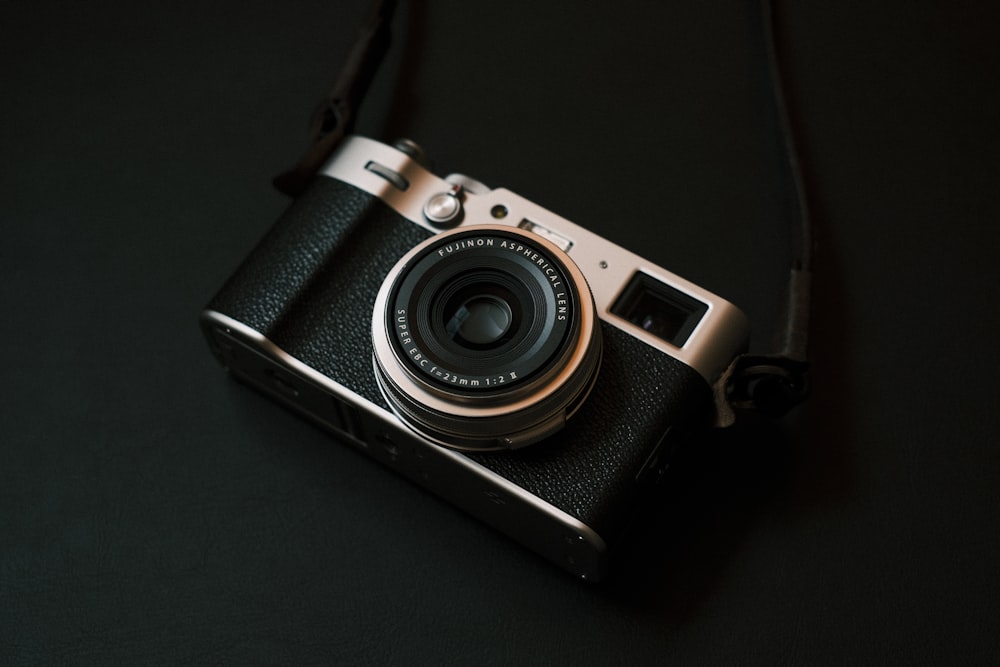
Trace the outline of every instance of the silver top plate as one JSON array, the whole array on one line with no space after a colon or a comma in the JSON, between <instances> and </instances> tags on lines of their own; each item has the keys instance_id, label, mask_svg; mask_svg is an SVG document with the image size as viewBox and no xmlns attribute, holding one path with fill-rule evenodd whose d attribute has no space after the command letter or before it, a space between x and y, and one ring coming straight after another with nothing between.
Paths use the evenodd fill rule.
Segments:
<instances>
[{"instance_id":1,"label":"silver top plate","mask_svg":"<svg viewBox=\"0 0 1000 667\"><path fill-rule=\"evenodd\" d=\"M599 317L636 338L690 366L711 384L745 346L749 333L748 321L742 311L724 299L508 190L498 188L475 194L466 190L463 194L464 215L458 227L480 224L505 225L526 229L550 242L554 238L583 273L593 294ZM341 146L321 170L322 175L340 180L378 197L405 218L435 233L443 231L424 217L424 204L436 195L453 190L453 183L432 174L406 154L386 144L358 136L345 138ZM636 272L641 272L706 304L708 309L682 346L677 346L612 313L611 309ZM498 219L492 213L499 206L506 210L506 216ZM379 174L387 169L402 179L391 179ZM398 186L405 181L405 190Z\"/></svg>"}]
</instances>

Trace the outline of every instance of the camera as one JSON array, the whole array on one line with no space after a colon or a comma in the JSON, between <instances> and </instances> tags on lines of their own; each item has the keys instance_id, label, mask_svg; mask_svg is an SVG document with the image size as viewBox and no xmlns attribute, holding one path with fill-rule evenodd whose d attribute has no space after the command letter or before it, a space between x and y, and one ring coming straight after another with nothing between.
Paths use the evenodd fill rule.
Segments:
<instances>
[{"instance_id":1,"label":"camera","mask_svg":"<svg viewBox=\"0 0 1000 667\"><path fill-rule=\"evenodd\" d=\"M386 144L351 135L206 306L200 321L213 354L237 378L330 429L339 439L477 517L579 577L597 581L607 574L609 554L668 462L671 449L685 432L711 423L713 381L745 346L749 328L743 314L727 301L509 191L490 188L461 174L440 178L424 167L413 143Z\"/></svg>"}]
</instances>

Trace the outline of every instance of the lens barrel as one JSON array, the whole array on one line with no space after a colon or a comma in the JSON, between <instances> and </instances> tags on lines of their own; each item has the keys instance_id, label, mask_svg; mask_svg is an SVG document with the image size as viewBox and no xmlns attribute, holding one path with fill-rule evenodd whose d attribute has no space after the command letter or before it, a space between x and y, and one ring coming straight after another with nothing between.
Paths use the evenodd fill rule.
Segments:
<instances>
[{"instance_id":1,"label":"lens barrel","mask_svg":"<svg viewBox=\"0 0 1000 667\"><path fill-rule=\"evenodd\" d=\"M514 448L537 442L562 426L580 405L595 380L601 356L601 342L594 301L581 271L561 250L531 233L505 226L473 226L438 235L413 248L390 272L376 298L372 327L376 376L385 397L399 417L417 432L441 444L460 449L483 450Z\"/></svg>"}]
</instances>

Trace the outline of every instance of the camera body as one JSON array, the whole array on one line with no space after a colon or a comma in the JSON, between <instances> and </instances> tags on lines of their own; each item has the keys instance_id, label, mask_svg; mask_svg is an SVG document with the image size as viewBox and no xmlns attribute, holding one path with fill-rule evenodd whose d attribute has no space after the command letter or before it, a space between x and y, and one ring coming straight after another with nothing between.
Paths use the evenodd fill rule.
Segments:
<instances>
[{"instance_id":1,"label":"camera body","mask_svg":"<svg viewBox=\"0 0 1000 667\"><path fill-rule=\"evenodd\" d=\"M212 351L233 376L329 428L339 439L479 518L581 578L599 581L607 571L609 550L637 511L644 489L659 479L678 435L709 423L712 411L711 383L746 345L748 326L744 315L730 303L507 190L489 189L461 175L440 179L422 166L405 143L397 147L350 136L214 297L202 314L201 324ZM519 382L517 394L497 394L503 380ZM416 346L409 334L423 328L426 341ZM476 363L460 369L465 349ZM565 296L562 283L572 283L574 300ZM409 298L413 311L399 305ZM493 282L511 285L493 290Z\"/></svg>"}]
</instances>

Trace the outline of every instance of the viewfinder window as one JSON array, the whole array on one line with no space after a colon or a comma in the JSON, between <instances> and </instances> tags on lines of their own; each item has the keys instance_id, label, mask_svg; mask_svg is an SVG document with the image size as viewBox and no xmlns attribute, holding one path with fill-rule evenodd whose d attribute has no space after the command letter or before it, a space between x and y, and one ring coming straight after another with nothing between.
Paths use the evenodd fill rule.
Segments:
<instances>
[{"instance_id":1,"label":"viewfinder window","mask_svg":"<svg viewBox=\"0 0 1000 667\"><path fill-rule=\"evenodd\" d=\"M663 340L677 347L682 347L708 309L706 304L644 273L636 272L619 298L611 308L611 312Z\"/></svg>"}]
</instances>

